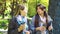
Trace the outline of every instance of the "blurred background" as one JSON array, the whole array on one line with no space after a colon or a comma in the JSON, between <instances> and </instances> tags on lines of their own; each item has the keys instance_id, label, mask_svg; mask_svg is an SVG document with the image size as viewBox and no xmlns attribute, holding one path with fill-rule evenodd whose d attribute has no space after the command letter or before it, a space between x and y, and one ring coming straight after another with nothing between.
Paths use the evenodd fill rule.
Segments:
<instances>
[{"instance_id":1,"label":"blurred background","mask_svg":"<svg viewBox=\"0 0 60 34\"><path fill-rule=\"evenodd\" d=\"M27 17L30 21L31 23L31 19L36 13L36 5L39 3L44 5L45 7L46 5L46 10L50 16L51 16L54 21L53 23L54 31L53 29L54 34L60 34L60 0L0 0L0 34L7 34L8 29L9 19L10 19L14 16L15 16L18 10L18 7L16 7L20 4L24 5L26 8L27 13ZM58 27L59 27L59 28L58 29Z\"/></svg>"}]
</instances>

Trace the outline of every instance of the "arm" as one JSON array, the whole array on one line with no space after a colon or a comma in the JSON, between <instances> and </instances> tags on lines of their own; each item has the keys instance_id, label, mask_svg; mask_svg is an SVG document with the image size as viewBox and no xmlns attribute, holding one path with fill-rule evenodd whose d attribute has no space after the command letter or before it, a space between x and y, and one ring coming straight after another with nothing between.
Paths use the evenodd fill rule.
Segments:
<instances>
[{"instance_id":1,"label":"arm","mask_svg":"<svg viewBox=\"0 0 60 34\"><path fill-rule=\"evenodd\" d=\"M15 18L12 19L8 22L10 22L8 28L8 34L18 34L18 26L16 22L15 23Z\"/></svg>"},{"instance_id":2,"label":"arm","mask_svg":"<svg viewBox=\"0 0 60 34\"><path fill-rule=\"evenodd\" d=\"M53 21L51 21L48 28L49 31L53 29L52 22Z\"/></svg>"},{"instance_id":3,"label":"arm","mask_svg":"<svg viewBox=\"0 0 60 34\"><path fill-rule=\"evenodd\" d=\"M53 21L49 15L48 18L48 26L49 26L48 30L52 30L53 28L52 23Z\"/></svg>"},{"instance_id":4,"label":"arm","mask_svg":"<svg viewBox=\"0 0 60 34\"><path fill-rule=\"evenodd\" d=\"M31 21L32 21L30 25L30 28L33 32L35 29L34 24L35 16L34 16Z\"/></svg>"}]
</instances>

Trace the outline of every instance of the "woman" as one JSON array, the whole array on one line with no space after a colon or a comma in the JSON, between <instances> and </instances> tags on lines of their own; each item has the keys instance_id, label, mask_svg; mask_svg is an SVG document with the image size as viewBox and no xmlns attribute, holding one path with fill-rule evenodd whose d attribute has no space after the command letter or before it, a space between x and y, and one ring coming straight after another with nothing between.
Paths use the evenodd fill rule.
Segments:
<instances>
[{"instance_id":1,"label":"woman","mask_svg":"<svg viewBox=\"0 0 60 34\"><path fill-rule=\"evenodd\" d=\"M19 9L17 13L16 12L16 16L11 19L9 25L8 30L8 34L29 34L28 28L26 15L26 11L24 9L26 8L24 6L20 5L19 4L18 9Z\"/></svg>"},{"instance_id":2,"label":"woman","mask_svg":"<svg viewBox=\"0 0 60 34\"><path fill-rule=\"evenodd\" d=\"M37 10L36 14L32 19L31 27L32 33L33 34L52 34L50 31L53 29L52 24L52 20L50 16L46 13L46 7L40 4L39 3L36 7L36 12Z\"/></svg>"}]
</instances>

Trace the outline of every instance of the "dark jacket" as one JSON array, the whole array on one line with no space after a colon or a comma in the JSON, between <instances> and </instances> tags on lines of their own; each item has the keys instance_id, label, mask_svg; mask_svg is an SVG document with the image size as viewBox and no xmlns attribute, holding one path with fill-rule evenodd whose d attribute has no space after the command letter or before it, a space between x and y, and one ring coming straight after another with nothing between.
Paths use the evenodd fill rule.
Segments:
<instances>
[{"instance_id":1,"label":"dark jacket","mask_svg":"<svg viewBox=\"0 0 60 34\"><path fill-rule=\"evenodd\" d=\"M33 34L37 34L36 33L37 31L34 29L36 28L34 24L35 24L34 19L35 21L35 15L32 19L32 22L30 28ZM49 15L48 18L48 24L47 25L48 27L51 26L53 27L52 24L53 21ZM39 22L41 22L41 19L39 17ZM41 25L41 23L38 24ZM36 27L41 27L39 26L38 26ZM48 29L47 28L47 30L48 30ZM50 32L50 31L49 30L49 32ZM34 33L33 33L33 32L34 32Z\"/></svg>"},{"instance_id":2,"label":"dark jacket","mask_svg":"<svg viewBox=\"0 0 60 34\"><path fill-rule=\"evenodd\" d=\"M8 34L22 34L22 32L18 32L18 26L19 28L17 21L15 17L9 20L8 32Z\"/></svg>"}]
</instances>

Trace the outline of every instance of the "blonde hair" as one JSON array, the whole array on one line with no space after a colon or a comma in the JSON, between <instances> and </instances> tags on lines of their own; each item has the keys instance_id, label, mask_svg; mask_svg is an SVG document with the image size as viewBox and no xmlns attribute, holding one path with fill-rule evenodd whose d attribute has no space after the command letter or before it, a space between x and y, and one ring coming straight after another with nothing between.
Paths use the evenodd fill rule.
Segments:
<instances>
[{"instance_id":1,"label":"blonde hair","mask_svg":"<svg viewBox=\"0 0 60 34\"><path fill-rule=\"evenodd\" d=\"M20 10L24 10L26 8L22 5L18 5L18 7L16 8L18 8L16 12L15 11L14 16L21 15L21 14Z\"/></svg>"}]
</instances>

